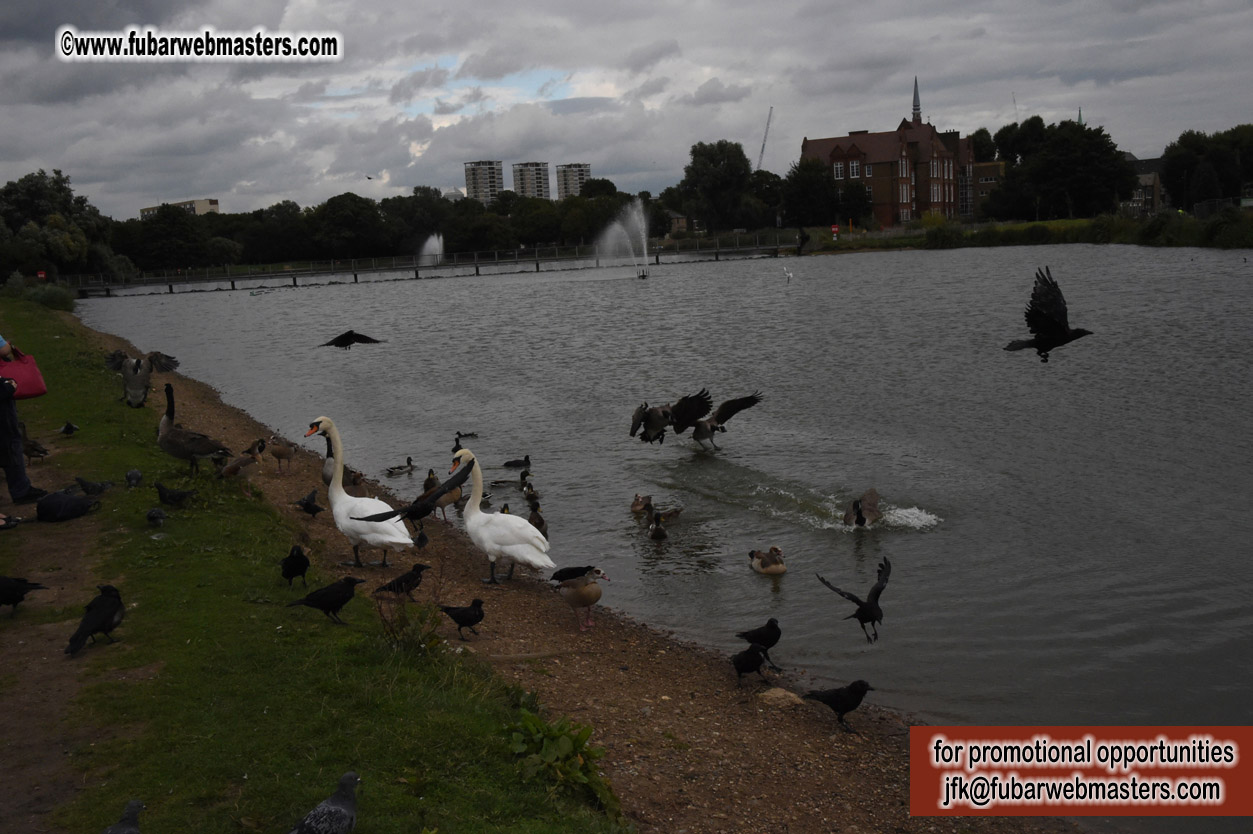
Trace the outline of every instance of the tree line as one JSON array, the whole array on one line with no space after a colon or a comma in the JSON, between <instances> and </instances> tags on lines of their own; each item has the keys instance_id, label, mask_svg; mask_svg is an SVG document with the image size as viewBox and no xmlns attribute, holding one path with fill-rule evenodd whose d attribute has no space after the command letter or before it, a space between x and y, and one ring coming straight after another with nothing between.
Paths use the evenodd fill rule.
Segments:
<instances>
[{"instance_id":1,"label":"tree line","mask_svg":"<svg viewBox=\"0 0 1253 834\"><path fill-rule=\"evenodd\" d=\"M117 221L101 214L84 196L73 194L69 177L60 171L31 173L0 188L0 274L102 273L116 276L142 270L416 254L431 235L441 234L446 252L505 250L548 245L591 244L634 198L642 200L654 237L667 233L673 214L689 219L696 233L823 225L849 218L864 224L870 222L871 208L863 186L836 182L827 163L798 159L784 177L753 167L739 142L694 143L681 181L656 195L623 193L606 179L588 180L581 194L556 202L504 192L489 206L470 199L447 201L436 187L418 186L410 194L374 200L347 191L311 208L286 200L252 212L194 215L167 204L148 218ZM990 131L983 127L971 134L975 161L1003 161L1005 177L980 210L982 216L1002 221L1089 217L1113 212L1137 184L1134 170L1105 131L1068 120L1047 126L1040 116ZM1199 201L1237 196L1253 178L1253 124L1213 134L1187 130L1163 152L1163 182L1174 205L1188 211Z\"/></svg>"}]
</instances>

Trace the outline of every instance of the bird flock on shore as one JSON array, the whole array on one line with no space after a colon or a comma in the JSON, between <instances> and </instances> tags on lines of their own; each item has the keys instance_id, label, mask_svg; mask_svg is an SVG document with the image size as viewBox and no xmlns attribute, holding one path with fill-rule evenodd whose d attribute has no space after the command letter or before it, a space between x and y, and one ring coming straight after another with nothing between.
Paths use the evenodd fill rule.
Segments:
<instances>
[{"instance_id":1,"label":"bird flock on shore","mask_svg":"<svg viewBox=\"0 0 1253 834\"><path fill-rule=\"evenodd\" d=\"M457 431L446 479L429 467L421 492L410 504L397 508L380 499L349 493L345 487L361 485L362 475L347 467L341 432L332 419L321 415L310 422L304 437L324 436L327 452L322 473L328 507L320 506L318 487L291 502L312 519L329 508L335 526L352 548L352 569L390 568L386 555L426 546L423 523L438 511L445 522L449 505L459 509L468 538L487 557L489 587L514 579L516 567L543 572L572 612L580 633L594 628L593 607L603 598L601 584L610 577L597 565L559 567L550 554L548 529L532 479L533 462L529 454L500 463L518 476L491 480L496 492L518 491L531 512L490 511L493 494L486 491L482 463L461 440L477 441L477 433ZM260 467L267 449L280 473L289 472L298 446L277 434L256 440L238 457L222 442L176 423L174 385L164 383L166 405L157 427L157 446L172 458L187 462L189 476L196 476L201 461L212 461L218 478L243 478ZM668 431L679 437L691 428L693 439L703 451L721 451L715 440L734 416L765 401L760 391L722 401L716 408L707 388L660 405L640 404L631 415L629 435L649 444L663 444ZM1032 338L1010 341L1004 351L1034 349L1041 362L1048 363L1051 352L1092 332L1069 326L1067 304L1048 268L1038 270L1024 317ZM298 577L306 594L286 605L319 609L332 624L344 624L340 615L366 580L349 574L309 592L307 578L312 562L298 543L280 561L280 575L290 588ZM100 636L111 643L127 612L118 587L101 583L64 650L72 658ZM347 834L355 826L357 773L345 772L333 794L308 813L291 832ZM123 402L136 409L145 406L153 374L177 369L179 360L158 351L136 358L114 350L104 363L122 376ZM739 688L745 675L755 674L769 683L764 670L783 671L768 654L782 641L782 627L773 616L763 625L734 634L748 646L729 658ZM816 574L816 580L856 607L845 619L856 619L870 645L877 644L883 613L880 602L894 567L887 555L879 562L876 580L864 599ZM829 706L843 730L854 732L845 719L875 687L860 678L842 687L807 691L802 697ZM659 508L649 495L636 494L629 509L646 525L646 537L662 547L683 508ZM414 602L429 566L416 561L406 571L380 583L371 593ZM485 621L484 601L476 596L466 605L439 605L463 642ZM842 522L858 528L872 527L884 518L877 491L871 488L850 504ZM48 588L24 578L0 576L0 605L10 605L12 618L28 594ZM751 571L778 578L787 572L782 548L773 546L747 554ZM198 489L173 489L154 479L153 486L161 505L177 511L196 499ZM144 802L132 799L107 834L135 834ZM381 342L350 330L322 344L344 349ZM76 487L86 496L99 496L115 484L76 478ZM396 478L422 471L410 455L385 471ZM28 439L22 426L23 448L29 460L49 454L37 441ZM147 511L147 523L158 528L169 518L161 506ZM360 557L363 546L381 550L381 562L366 564ZM144 474L134 469L124 475L127 489L140 488ZM67 437L82 429L68 420L59 432Z\"/></svg>"}]
</instances>

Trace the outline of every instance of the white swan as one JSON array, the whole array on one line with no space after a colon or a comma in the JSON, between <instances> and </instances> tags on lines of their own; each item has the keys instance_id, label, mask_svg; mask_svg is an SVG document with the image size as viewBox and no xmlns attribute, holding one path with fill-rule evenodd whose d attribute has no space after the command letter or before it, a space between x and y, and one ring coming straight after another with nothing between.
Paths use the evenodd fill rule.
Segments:
<instances>
[{"instance_id":1,"label":"white swan","mask_svg":"<svg viewBox=\"0 0 1253 834\"><path fill-rule=\"evenodd\" d=\"M332 449L335 466L328 493L331 510L337 527L348 539L352 545L355 563L360 566L359 546L364 545L384 548L382 565L386 566L386 549L399 550L413 546L413 542L402 519L397 517L386 521L365 521L352 518L394 510L385 502L376 498L352 496L343 489L344 456L341 438L333 421L324 415L312 422L305 436L320 433L327 437Z\"/></svg>"},{"instance_id":2,"label":"white swan","mask_svg":"<svg viewBox=\"0 0 1253 834\"><path fill-rule=\"evenodd\" d=\"M488 555L491 575L483 582L496 583L496 560L502 556L509 560L510 566L506 578L512 578L514 568L518 563L537 569L553 569L555 565L547 554L550 545L547 540L525 517L500 513L483 513L480 508L483 494L483 484L480 466L474 464L471 473L471 494L464 513L465 527L473 543ZM472 465L476 458L470 450L463 448L456 453L450 475L461 465Z\"/></svg>"}]
</instances>

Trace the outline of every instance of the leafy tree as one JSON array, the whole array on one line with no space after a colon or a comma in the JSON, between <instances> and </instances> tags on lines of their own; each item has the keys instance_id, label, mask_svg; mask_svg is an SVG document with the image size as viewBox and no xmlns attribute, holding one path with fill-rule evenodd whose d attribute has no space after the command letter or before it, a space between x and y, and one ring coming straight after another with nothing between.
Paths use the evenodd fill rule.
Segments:
<instances>
[{"instance_id":1,"label":"leafy tree","mask_svg":"<svg viewBox=\"0 0 1253 834\"><path fill-rule=\"evenodd\" d=\"M85 197L73 195L68 176L55 169L51 175L41 169L0 187L0 218L5 231L0 236L0 274L7 274L15 269L25 273L32 273L41 269L54 273L66 271L112 271L112 255L108 247L111 225Z\"/></svg>"},{"instance_id":2,"label":"leafy tree","mask_svg":"<svg viewBox=\"0 0 1253 834\"><path fill-rule=\"evenodd\" d=\"M984 126L970 134L971 145L974 162L989 162L996 160L997 147L990 132Z\"/></svg>"},{"instance_id":3,"label":"leafy tree","mask_svg":"<svg viewBox=\"0 0 1253 834\"><path fill-rule=\"evenodd\" d=\"M558 242L562 236L562 223L561 216L552 201L538 198L520 198L511 218L513 228L520 242L528 246Z\"/></svg>"},{"instance_id":4,"label":"leafy tree","mask_svg":"<svg viewBox=\"0 0 1253 834\"><path fill-rule=\"evenodd\" d=\"M1198 201L1220 198L1234 198L1240 196L1245 183L1253 182L1253 124L1244 124L1209 136L1202 132L1190 130L1183 133L1164 150L1162 160L1162 180L1173 204L1190 212Z\"/></svg>"},{"instance_id":5,"label":"leafy tree","mask_svg":"<svg viewBox=\"0 0 1253 834\"><path fill-rule=\"evenodd\" d=\"M786 225L799 227L831 224L840 214L840 193L826 164L816 159L802 159L792 165L786 178L782 181L781 190Z\"/></svg>"},{"instance_id":6,"label":"leafy tree","mask_svg":"<svg viewBox=\"0 0 1253 834\"><path fill-rule=\"evenodd\" d=\"M311 219L315 244L322 256L341 259L374 257L396 251L390 243L381 211L375 201L347 192L331 198L314 210Z\"/></svg>"},{"instance_id":7,"label":"leafy tree","mask_svg":"<svg viewBox=\"0 0 1253 834\"><path fill-rule=\"evenodd\" d=\"M601 197L613 197L617 195L618 191L615 184L608 179L600 178L588 178L584 183L578 195L590 199Z\"/></svg>"},{"instance_id":8,"label":"leafy tree","mask_svg":"<svg viewBox=\"0 0 1253 834\"><path fill-rule=\"evenodd\" d=\"M740 225L744 193L748 192L752 168L741 144L720 139L714 143L697 143L691 147L691 158L684 170L684 177L678 187L684 198L684 212L702 222L708 232L731 228Z\"/></svg>"},{"instance_id":9,"label":"leafy tree","mask_svg":"<svg viewBox=\"0 0 1253 834\"><path fill-rule=\"evenodd\" d=\"M1089 217L1115 209L1119 200L1130 195L1136 184L1134 169L1103 129L1066 121L1045 127L1040 117L1034 116L1021 125L1008 125L995 135L998 155L1006 160L1006 173L1002 186L992 193L986 203L987 215L999 219L1039 220L1057 218Z\"/></svg>"}]
</instances>

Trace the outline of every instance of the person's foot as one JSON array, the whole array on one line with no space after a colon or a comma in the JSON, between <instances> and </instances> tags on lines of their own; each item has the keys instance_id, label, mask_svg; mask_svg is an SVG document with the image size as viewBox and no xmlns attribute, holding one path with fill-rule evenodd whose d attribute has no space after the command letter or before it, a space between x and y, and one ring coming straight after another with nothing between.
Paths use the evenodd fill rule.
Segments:
<instances>
[{"instance_id":1,"label":"person's foot","mask_svg":"<svg viewBox=\"0 0 1253 834\"><path fill-rule=\"evenodd\" d=\"M34 503L48 494L47 490L32 486L24 495L19 498L14 499L13 504L25 504Z\"/></svg>"},{"instance_id":2,"label":"person's foot","mask_svg":"<svg viewBox=\"0 0 1253 834\"><path fill-rule=\"evenodd\" d=\"M20 518L8 516L0 513L0 530L5 530L10 529L16 526L21 522Z\"/></svg>"}]
</instances>

